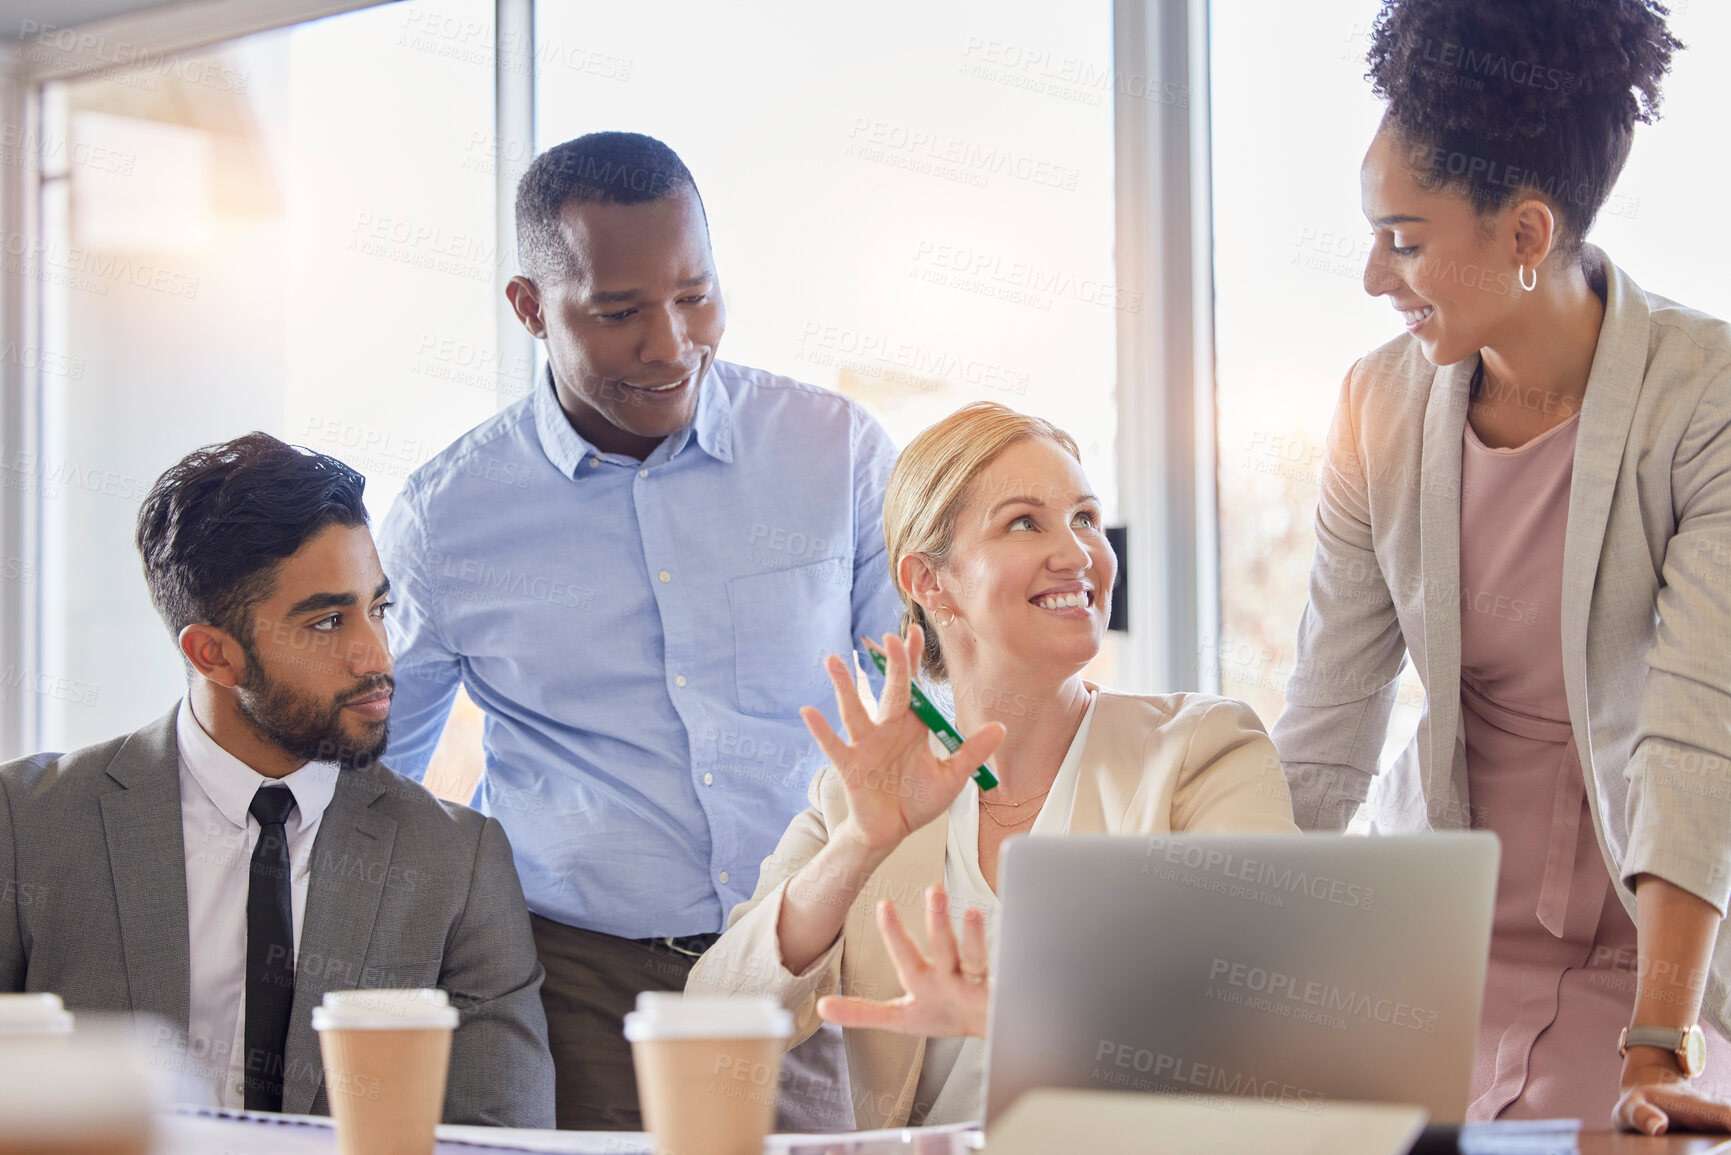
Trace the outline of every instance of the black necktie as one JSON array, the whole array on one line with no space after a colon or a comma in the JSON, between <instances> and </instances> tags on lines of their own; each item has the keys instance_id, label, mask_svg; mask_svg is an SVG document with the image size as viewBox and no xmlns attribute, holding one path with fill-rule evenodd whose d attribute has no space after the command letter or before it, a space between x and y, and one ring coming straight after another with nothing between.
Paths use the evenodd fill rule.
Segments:
<instances>
[{"instance_id":1,"label":"black necktie","mask_svg":"<svg viewBox=\"0 0 1731 1155\"><path fill-rule=\"evenodd\" d=\"M294 996L293 935L291 873L285 822L296 806L292 792L284 787L260 787L248 811L260 823L260 834L251 861L248 898L244 1036L245 1049L244 1100L245 1109L277 1112L282 1109L284 1050Z\"/></svg>"}]
</instances>

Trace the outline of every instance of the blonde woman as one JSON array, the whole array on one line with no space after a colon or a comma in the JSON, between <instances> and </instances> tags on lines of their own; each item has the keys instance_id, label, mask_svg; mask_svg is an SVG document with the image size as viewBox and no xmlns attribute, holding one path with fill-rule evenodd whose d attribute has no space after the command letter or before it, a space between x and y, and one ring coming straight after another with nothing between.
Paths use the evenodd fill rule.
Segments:
<instances>
[{"instance_id":1,"label":"blonde woman","mask_svg":"<svg viewBox=\"0 0 1731 1155\"><path fill-rule=\"evenodd\" d=\"M1137 696L1102 690L1080 676L1103 642L1117 566L1072 438L1051 424L989 402L967 406L916 437L897 461L885 497L885 540L905 609L906 639L886 636L887 685L874 722L839 656L827 660L848 738L837 735L814 708L803 716L831 763L811 782L809 809L795 819L764 866L755 895L732 912L729 929L692 971L688 991L772 994L796 1014L795 1045L830 1018L843 1026L857 1125L864 1129L980 1118L989 934L1003 843L1018 834L1296 831L1274 749L1254 713L1240 702L1199 694ZM949 682L965 746L946 758L908 708L910 669L916 660L930 679ZM987 759L1000 784L983 796L969 775ZM959 944L948 920L952 904L966 912Z\"/></svg>"}]
</instances>

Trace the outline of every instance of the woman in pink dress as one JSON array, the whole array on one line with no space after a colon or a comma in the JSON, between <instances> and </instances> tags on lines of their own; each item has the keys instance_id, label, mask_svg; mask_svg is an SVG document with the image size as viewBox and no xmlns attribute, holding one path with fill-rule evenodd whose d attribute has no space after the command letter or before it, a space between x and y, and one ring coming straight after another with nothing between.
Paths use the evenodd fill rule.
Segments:
<instances>
[{"instance_id":1,"label":"woman in pink dress","mask_svg":"<svg viewBox=\"0 0 1731 1155\"><path fill-rule=\"evenodd\" d=\"M1317 514L1317 549L1286 708L1274 730L1301 827L1339 830L1362 808L1376 830L1486 828L1500 835L1502 856L1470 1119L1569 1115L1637 1130L1729 1130L1731 949L1719 933L1731 894L1731 327L1644 291L1585 239L1628 154L1635 124L1656 116L1659 84L1678 45L1652 0L1385 0L1369 49L1370 80L1389 108L1361 169L1363 208L1376 236L1364 288L1401 312L1407 332L1353 366L1336 412ZM1409 655L1426 687L1426 707L1413 746L1385 773L1377 766L1398 675Z\"/></svg>"}]
</instances>

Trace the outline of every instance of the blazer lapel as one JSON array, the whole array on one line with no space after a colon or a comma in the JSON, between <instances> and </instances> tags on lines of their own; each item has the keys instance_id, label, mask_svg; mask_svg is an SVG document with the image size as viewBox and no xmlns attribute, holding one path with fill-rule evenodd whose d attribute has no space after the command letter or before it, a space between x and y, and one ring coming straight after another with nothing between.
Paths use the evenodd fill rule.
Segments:
<instances>
[{"instance_id":1,"label":"blazer lapel","mask_svg":"<svg viewBox=\"0 0 1731 1155\"><path fill-rule=\"evenodd\" d=\"M1645 374L1650 335L1650 309L1643 293L1596 248L1586 245L1587 254L1603 262L1606 284L1605 314L1582 405L1572 476L1565 542L1561 609L1561 626L1566 691L1584 771L1590 784L1592 757L1587 732L1587 637L1592 599L1614 491Z\"/></svg>"},{"instance_id":2,"label":"blazer lapel","mask_svg":"<svg viewBox=\"0 0 1731 1155\"><path fill-rule=\"evenodd\" d=\"M178 706L163 718L128 737L106 770L124 789L101 796L100 807L121 931L123 961L133 1011L159 1015L183 1033L188 1029L190 1001L190 935L179 777L179 756L175 730Z\"/></svg>"},{"instance_id":3,"label":"blazer lapel","mask_svg":"<svg viewBox=\"0 0 1731 1155\"><path fill-rule=\"evenodd\" d=\"M1416 486L1419 492L1419 541L1424 611L1424 676L1427 699L1422 738L1426 752L1423 787L1430 825L1464 825L1466 783L1454 778L1454 753L1459 710L1460 627L1459 614L1460 523L1462 504L1462 443L1476 357L1436 369L1428 400L1417 476L1399 479L1397 483Z\"/></svg>"},{"instance_id":4,"label":"blazer lapel","mask_svg":"<svg viewBox=\"0 0 1731 1155\"><path fill-rule=\"evenodd\" d=\"M1144 784L1146 766L1139 750L1126 748L1121 736L1133 733L1139 740L1147 736L1136 728L1124 726L1119 713L1128 707L1125 700L1099 691L1095 684L1085 683L1096 695L1095 713L1081 754L1066 834L1121 834L1131 825L1128 819L1131 805Z\"/></svg>"},{"instance_id":5,"label":"blazer lapel","mask_svg":"<svg viewBox=\"0 0 1731 1155\"><path fill-rule=\"evenodd\" d=\"M311 1024L312 1013L328 991L363 988L365 962L390 865L397 822L369 808L385 791L382 769L341 770L335 791L314 843L296 965L295 996L285 1049L284 1112L310 1114L322 1084L323 1071L318 1040Z\"/></svg>"}]
</instances>

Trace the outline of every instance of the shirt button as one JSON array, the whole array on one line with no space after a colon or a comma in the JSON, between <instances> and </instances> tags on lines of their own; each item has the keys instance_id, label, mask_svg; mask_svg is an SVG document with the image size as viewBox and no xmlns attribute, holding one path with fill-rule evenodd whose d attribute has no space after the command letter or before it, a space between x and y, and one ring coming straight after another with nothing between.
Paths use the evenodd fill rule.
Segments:
<instances>
[{"instance_id":1,"label":"shirt button","mask_svg":"<svg viewBox=\"0 0 1731 1155\"><path fill-rule=\"evenodd\" d=\"M687 685L687 678L683 675L678 675L675 680L677 686L682 688Z\"/></svg>"},{"instance_id":2,"label":"shirt button","mask_svg":"<svg viewBox=\"0 0 1731 1155\"><path fill-rule=\"evenodd\" d=\"M588 463L592 469L599 466L600 462L599 458L591 457Z\"/></svg>"},{"instance_id":3,"label":"shirt button","mask_svg":"<svg viewBox=\"0 0 1731 1155\"><path fill-rule=\"evenodd\" d=\"M703 784L707 786L713 785L714 778L712 773L706 773L703 776Z\"/></svg>"},{"instance_id":4,"label":"shirt button","mask_svg":"<svg viewBox=\"0 0 1731 1155\"><path fill-rule=\"evenodd\" d=\"M646 478L649 472L646 468L638 470L638 476L641 478Z\"/></svg>"},{"instance_id":5,"label":"shirt button","mask_svg":"<svg viewBox=\"0 0 1731 1155\"><path fill-rule=\"evenodd\" d=\"M729 880L729 873L725 870L720 872L718 877L721 884L726 884Z\"/></svg>"},{"instance_id":6,"label":"shirt button","mask_svg":"<svg viewBox=\"0 0 1731 1155\"><path fill-rule=\"evenodd\" d=\"M663 583L667 583L671 581L671 575L669 571L661 570L658 575L659 581Z\"/></svg>"}]
</instances>

